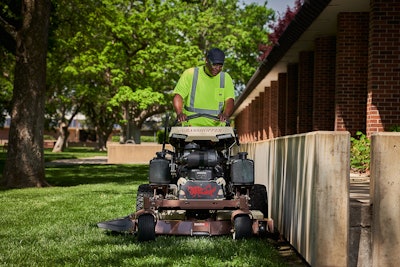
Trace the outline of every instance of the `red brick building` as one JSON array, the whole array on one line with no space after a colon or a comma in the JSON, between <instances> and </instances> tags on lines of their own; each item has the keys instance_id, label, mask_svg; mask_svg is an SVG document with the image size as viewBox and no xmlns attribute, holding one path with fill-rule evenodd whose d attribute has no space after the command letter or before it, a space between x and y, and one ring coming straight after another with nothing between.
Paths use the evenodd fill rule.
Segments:
<instances>
[{"instance_id":1,"label":"red brick building","mask_svg":"<svg viewBox=\"0 0 400 267\"><path fill-rule=\"evenodd\" d=\"M236 101L234 116L235 123L241 142L247 142L270 139L281 136L320 130L335 131L348 131L353 135L359 130L370 136L373 132L391 131L392 127L400 127L400 0L305 0L303 5L269 54L248 83L244 92Z\"/></svg>"}]
</instances>

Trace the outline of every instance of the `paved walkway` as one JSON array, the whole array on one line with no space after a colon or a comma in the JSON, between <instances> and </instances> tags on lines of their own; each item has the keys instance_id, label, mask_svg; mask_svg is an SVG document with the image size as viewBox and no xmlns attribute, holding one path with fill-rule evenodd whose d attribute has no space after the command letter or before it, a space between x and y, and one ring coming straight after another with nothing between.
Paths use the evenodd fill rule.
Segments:
<instances>
[{"instance_id":1,"label":"paved walkway","mask_svg":"<svg viewBox=\"0 0 400 267\"><path fill-rule=\"evenodd\" d=\"M87 158L73 159L62 159L56 160L49 162L46 163L46 166L67 165L72 165L76 164L76 165L95 164L107 164L107 156L96 156L94 157Z\"/></svg>"},{"instance_id":2,"label":"paved walkway","mask_svg":"<svg viewBox=\"0 0 400 267\"><path fill-rule=\"evenodd\" d=\"M349 263L349 267L366 266L372 266L371 255L371 223L372 213L370 191L370 179L369 175L363 174L352 174L350 176L350 233Z\"/></svg>"}]
</instances>

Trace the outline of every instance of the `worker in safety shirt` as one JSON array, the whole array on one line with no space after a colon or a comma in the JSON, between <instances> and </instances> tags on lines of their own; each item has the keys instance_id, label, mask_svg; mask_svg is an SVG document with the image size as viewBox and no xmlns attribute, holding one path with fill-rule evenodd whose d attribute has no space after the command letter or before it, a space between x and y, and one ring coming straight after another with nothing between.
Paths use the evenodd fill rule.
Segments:
<instances>
[{"instance_id":1,"label":"worker in safety shirt","mask_svg":"<svg viewBox=\"0 0 400 267\"><path fill-rule=\"evenodd\" d=\"M225 56L224 52L217 48L212 48L206 55L205 65L188 69L183 72L173 92L174 94L173 105L179 122L183 122L187 120L187 116L199 113L205 113L211 115L218 116L220 121L202 117L193 119L182 125L199 126L223 126L232 114L234 106L234 89L232 79L228 73L222 72Z\"/></svg>"}]
</instances>

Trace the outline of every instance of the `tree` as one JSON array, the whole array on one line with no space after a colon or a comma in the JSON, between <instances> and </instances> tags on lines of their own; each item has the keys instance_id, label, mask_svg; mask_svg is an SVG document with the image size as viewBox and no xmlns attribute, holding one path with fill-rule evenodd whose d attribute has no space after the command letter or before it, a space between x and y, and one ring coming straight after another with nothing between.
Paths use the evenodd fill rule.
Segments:
<instances>
[{"instance_id":1,"label":"tree","mask_svg":"<svg viewBox=\"0 0 400 267\"><path fill-rule=\"evenodd\" d=\"M105 0L90 14L85 34L80 34L87 46L68 68L79 76L96 74L96 84L102 84L104 77L108 77L110 86L115 88L116 94L110 100L109 104L124 114L123 120L116 122L123 126L125 138L140 142L140 129L142 124L148 117L171 109L171 92L182 71L186 68L203 63L205 51L214 46L224 49L227 54L226 70L234 77L237 87L244 85L251 76L257 66L257 45L266 41L266 23L272 16L273 12L261 6L251 5L243 8L238 6L237 1L218 0L212 3L208 1L137 1L132 4L116 0ZM96 35L95 43L84 37ZM107 91L100 90L98 96ZM99 31L107 34L99 35Z\"/></svg>"},{"instance_id":2,"label":"tree","mask_svg":"<svg viewBox=\"0 0 400 267\"><path fill-rule=\"evenodd\" d=\"M157 1L136 1L132 3L128 1L108 0L100 1L85 1L86 8L78 3L61 2L59 7L61 19L57 16L57 30L52 33L58 38L54 40L62 50L51 50L50 57L57 64L49 63L56 71L48 70L52 77L50 82L52 90L51 101L59 104L60 100L65 104L69 101L75 102L79 100L82 105L81 111L90 119L91 124L102 121L106 118L95 118L91 116L108 116L105 111L113 111L116 120L107 124L113 126L116 122L129 129L140 129L141 125L145 119L153 114L164 112L170 101L170 96L164 92L172 90L171 74L175 80L179 74L183 62L197 63L197 59L200 52L198 48L188 46L190 52L179 53L182 48L183 43L176 43L178 39L182 39L174 28L183 27L185 21L178 21L175 14L184 13L184 9L168 0L162 4ZM63 99L64 92L61 88L68 88L73 94ZM127 136L135 136L134 131L125 131ZM57 84L61 81L67 86L63 87ZM78 13L74 8L77 4L80 8ZM92 125L97 129L101 129L101 125ZM83 26L74 21L84 22ZM198 54L193 57L193 51ZM123 114L127 115L124 119Z\"/></svg>"},{"instance_id":3,"label":"tree","mask_svg":"<svg viewBox=\"0 0 400 267\"><path fill-rule=\"evenodd\" d=\"M71 70L69 65L73 64L74 57L76 57L85 49L85 44L82 40L82 35L89 34L87 30L87 19L92 11L96 9L96 1L60 0L53 2L51 20L50 20L47 75L46 121L46 125L49 129L58 130L59 135L52 152L62 152L66 147L69 134L69 128L75 117L81 110L84 102L90 102L85 100L85 92L88 88L87 84L91 80L82 79L81 75Z\"/></svg>"},{"instance_id":4,"label":"tree","mask_svg":"<svg viewBox=\"0 0 400 267\"><path fill-rule=\"evenodd\" d=\"M284 32L295 17L298 12L303 4L305 0L296 0L293 8L287 7L285 13L277 19L276 23L272 23L268 26L272 31L268 33L268 39L269 43L265 44L259 44L259 50L262 52L259 58L260 61L263 61L269 54L272 50L274 46L279 44L279 39Z\"/></svg>"},{"instance_id":5,"label":"tree","mask_svg":"<svg viewBox=\"0 0 400 267\"><path fill-rule=\"evenodd\" d=\"M0 44L15 54L14 87L13 92L11 114L11 121L9 137L9 145L2 183L7 187L40 187L49 185L45 182L43 141L45 99L46 63L47 42L50 11L50 0L33 0L13 1L9 0L1 3L0 16L1 35Z\"/></svg>"},{"instance_id":6,"label":"tree","mask_svg":"<svg viewBox=\"0 0 400 267\"><path fill-rule=\"evenodd\" d=\"M112 123L131 125L133 129L139 129L146 118L170 109L171 92L181 72L186 68L203 62L204 51L214 46L218 46L227 52L226 70L231 71L237 84L244 84L257 66L256 59L250 64L244 63L250 58L254 58L255 46L261 42L259 33L265 33L265 24L272 12L266 8L257 10L255 5L244 8L238 6L237 1L217 0L213 6L210 1L156 0L130 1L126 0L113 0L63 1L53 1L53 9L57 13L52 18L52 25L63 30L58 34L51 35L50 75L47 110L62 115L56 116L48 115L48 119L55 118L67 125L66 114L72 115L81 110L86 112L89 118L95 113L96 118L90 118L97 130L112 125L109 121L99 125L107 120L118 120ZM50 11L50 0L5 0L0 3L0 45L15 55L14 87L10 114L12 118L7 159L2 181L9 187L47 186L44 173L43 142L47 39ZM105 140L109 131L103 129L101 139ZM103 105L96 105L100 100ZM109 118L108 112L114 113ZM248 43L244 39L253 40Z\"/></svg>"},{"instance_id":7,"label":"tree","mask_svg":"<svg viewBox=\"0 0 400 267\"><path fill-rule=\"evenodd\" d=\"M151 0L141 1L113 0L89 0L84 2L75 0L60 0L55 3L52 21L51 42L49 60L49 103L59 109L49 108L57 116L51 116L56 122L60 121L69 126L65 114L74 114L78 110L86 115L91 125L97 130L117 124L122 126L124 139L134 139L136 143L140 143L140 129L144 121L151 116L172 109L171 100L171 93L182 71L186 68L203 63L205 51L216 45L227 52L225 70L231 73L239 92L251 76L258 65L258 44L266 42L266 23L272 18L273 12L264 6L253 5L239 6L237 1L220 0L216 1ZM107 118L117 120L99 125L95 122L105 122ZM102 129L103 134L111 130Z\"/></svg>"}]
</instances>

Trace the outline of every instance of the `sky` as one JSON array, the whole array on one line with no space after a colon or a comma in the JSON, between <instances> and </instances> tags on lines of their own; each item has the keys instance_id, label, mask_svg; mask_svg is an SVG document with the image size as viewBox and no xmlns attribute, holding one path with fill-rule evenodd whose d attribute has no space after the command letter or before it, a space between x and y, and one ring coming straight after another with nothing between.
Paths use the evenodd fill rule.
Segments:
<instances>
[{"instance_id":1,"label":"sky","mask_svg":"<svg viewBox=\"0 0 400 267\"><path fill-rule=\"evenodd\" d=\"M277 15L282 15L286 10L287 6L291 7L291 9L294 5L295 0L266 0L268 1L267 6L267 8L270 8L276 11L277 13ZM250 3L257 3L261 5L262 4L266 1L264 0L246 0L243 2Z\"/></svg>"}]
</instances>

